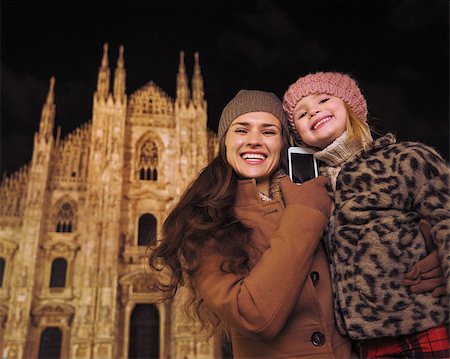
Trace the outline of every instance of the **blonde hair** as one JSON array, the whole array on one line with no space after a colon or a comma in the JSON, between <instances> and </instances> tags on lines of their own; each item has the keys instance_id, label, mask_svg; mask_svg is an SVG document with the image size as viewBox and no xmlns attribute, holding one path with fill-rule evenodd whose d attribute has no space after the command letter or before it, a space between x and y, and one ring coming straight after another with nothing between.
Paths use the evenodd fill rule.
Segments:
<instances>
[{"instance_id":1,"label":"blonde hair","mask_svg":"<svg viewBox=\"0 0 450 359\"><path fill-rule=\"evenodd\" d=\"M348 117L346 123L346 128L348 135L349 139L356 139L363 147L365 150L369 146L372 141L372 138L370 128L366 121L361 120L357 115L353 112L348 104L344 102L344 104L348 114Z\"/></svg>"}]
</instances>

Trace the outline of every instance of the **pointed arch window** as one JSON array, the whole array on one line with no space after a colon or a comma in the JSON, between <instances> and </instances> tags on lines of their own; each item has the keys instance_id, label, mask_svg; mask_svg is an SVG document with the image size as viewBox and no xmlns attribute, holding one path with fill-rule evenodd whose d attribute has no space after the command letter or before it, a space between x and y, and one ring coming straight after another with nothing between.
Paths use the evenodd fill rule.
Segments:
<instances>
[{"instance_id":1,"label":"pointed arch window","mask_svg":"<svg viewBox=\"0 0 450 359\"><path fill-rule=\"evenodd\" d=\"M6 265L6 261L5 258L1 257L0 258L0 289L3 285L3 281L5 270Z\"/></svg>"},{"instance_id":2,"label":"pointed arch window","mask_svg":"<svg viewBox=\"0 0 450 359\"><path fill-rule=\"evenodd\" d=\"M157 223L156 218L151 214L147 213L142 215L139 219L138 230L138 246L147 246L156 244L156 231Z\"/></svg>"},{"instance_id":3,"label":"pointed arch window","mask_svg":"<svg viewBox=\"0 0 450 359\"><path fill-rule=\"evenodd\" d=\"M68 233L73 232L74 228L75 220L75 212L72 204L66 202L61 205L58 211L56 217L56 232Z\"/></svg>"},{"instance_id":4,"label":"pointed arch window","mask_svg":"<svg viewBox=\"0 0 450 359\"><path fill-rule=\"evenodd\" d=\"M47 359L51 358L53 359L60 358L61 356L62 336L62 332L60 328L56 327L47 327L42 333L40 338L38 359Z\"/></svg>"},{"instance_id":5,"label":"pointed arch window","mask_svg":"<svg viewBox=\"0 0 450 359\"><path fill-rule=\"evenodd\" d=\"M144 180L157 181L158 177L158 149L154 141L149 139L143 143L139 149L139 162L138 166L139 170L139 179Z\"/></svg>"},{"instance_id":6,"label":"pointed arch window","mask_svg":"<svg viewBox=\"0 0 450 359\"><path fill-rule=\"evenodd\" d=\"M65 258L60 257L55 259L52 263L51 272L50 284L50 288L64 288L66 284L66 282L67 262Z\"/></svg>"}]
</instances>

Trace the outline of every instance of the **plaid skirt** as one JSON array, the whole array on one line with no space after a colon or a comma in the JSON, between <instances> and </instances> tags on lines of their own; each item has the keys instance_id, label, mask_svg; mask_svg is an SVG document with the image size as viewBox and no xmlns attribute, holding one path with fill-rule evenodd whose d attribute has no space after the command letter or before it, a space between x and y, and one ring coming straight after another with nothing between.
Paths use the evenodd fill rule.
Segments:
<instances>
[{"instance_id":1,"label":"plaid skirt","mask_svg":"<svg viewBox=\"0 0 450 359\"><path fill-rule=\"evenodd\" d=\"M354 343L357 354L362 358L372 359L381 358L398 358L437 359L450 358L449 333L448 325L444 324L418 333L396 337L386 337L368 340L356 341Z\"/></svg>"}]
</instances>

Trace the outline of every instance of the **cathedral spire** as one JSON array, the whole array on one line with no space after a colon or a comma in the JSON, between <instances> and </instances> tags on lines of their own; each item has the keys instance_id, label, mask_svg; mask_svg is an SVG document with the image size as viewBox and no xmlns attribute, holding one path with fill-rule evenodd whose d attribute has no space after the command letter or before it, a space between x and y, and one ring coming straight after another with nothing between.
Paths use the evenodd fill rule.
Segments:
<instances>
[{"instance_id":1,"label":"cathedral spire","mask_svg":"<svg viewBox=\"0 0 450 359\"><path fill-rule=\"evenodd\" d=\"M44 104L42 109L40 123L39 136L48 140L52 136L54 124L55 114L54 93L55 77L51 76L50 81L49 88L45 104Z\"/></svg>"},{"instance_id":2,"label":"cathedral spire","mask_svg":"<svg viewBox=\"0 0 450 359\"><path fill-rule=\"evenodd\" d=\"M119 49L119 54L115 71L114 78L114 98L116 101L119 100L123 100L125 93L126 86L125 82L126 76L126 72L124 66L124 47L122 44Z\"/></svg>"},{"instance_id":3,"label":"cathedral spire","mask_svg":"<svg viewBox=\"0 0 450 359\"><path fill-rule=\"evenodd\" d=\"M55 78L53 75L50 79L49 89L48 92L46 102L46 104L53 105L54 103L54 92Z\"/></svg>"},{"instance_id":4,"label":"cathedral spire","mask_svg":"<svg viewBox=\"0 0 450 359\"><path fill-rule=\"evenodd\" d=\"M180 53L180 60L177 77L176 103L181 104L187 105L189 100L188 78L187 77L186 70L184 62L184 53L182 50Z\"/></svg>"},{"instance_id":5,"label":"cathedral spire","mask_svg":"<svg viewBox=\"0 0 450 359\"><path fill-rule=\"evenodd\" d=\"M194 71L192 81L192 95L194 103L196 107L200 106L203 107L204 101L204 89L203 78L201 72L199 61L199 53L195 51L194 57L195 61L194 66Z\"/></svg>"},{"instance_id":6,"label":"cathedral spire","mask_svg":"<svg viewBox=\"0 0 450 359\"><path fill-rule=\"evenodd\" d=\"M97 87L97 93L96 91L97 98L102 98L106 100L109 93L110 83L110 70L108 64L109 63L108 56L108 45L106 42L103 46L103 55L101 63L101 67L99 69Z\"/></svg>"}]
</instances>

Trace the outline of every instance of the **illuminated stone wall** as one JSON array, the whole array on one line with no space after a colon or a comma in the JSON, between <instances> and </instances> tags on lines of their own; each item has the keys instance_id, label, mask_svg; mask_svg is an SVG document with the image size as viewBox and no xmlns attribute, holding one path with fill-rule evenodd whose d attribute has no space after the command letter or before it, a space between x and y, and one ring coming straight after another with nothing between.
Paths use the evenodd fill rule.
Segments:
<instances>
[{"instance_id":1,"label":"illuminated stone wall","mask_svg":"<svg viewBox=\"0 0 450 359\"><path fill-rule=\"evenodd\" d=\"M148 304L156 306L159 325L159 358L214 358L220 353L219 345L196 332L196 324L188 321L177 299L174 303L158 303L160 293L153 291L151 284L157 274L151 272L146 265L150 243L155 240L142 230L149 229L159 238L163 221L188 184L217 152L217 136L207 129L207 110L198 55L196 53L191 88L189 86L182 52L180 56L175 99L171 98L153 82L149 82L129 96L125 92L126 75L123 46L120 50L112 82L109 67L108 48L105 43L93 101L92 120L82 125L63 139L58 132L54 137L55 105L54 101L55 79L51 79L47 99L42 110L39 129L35 134L32 160L18 171L3 179L0 188L0 268L2 272L0 291L0 347L3 358L36 358L45 349L47 335L59 336L60 358L127 358L130 348L131 317L136 305Z\"/></svg>"}]
</instances>

